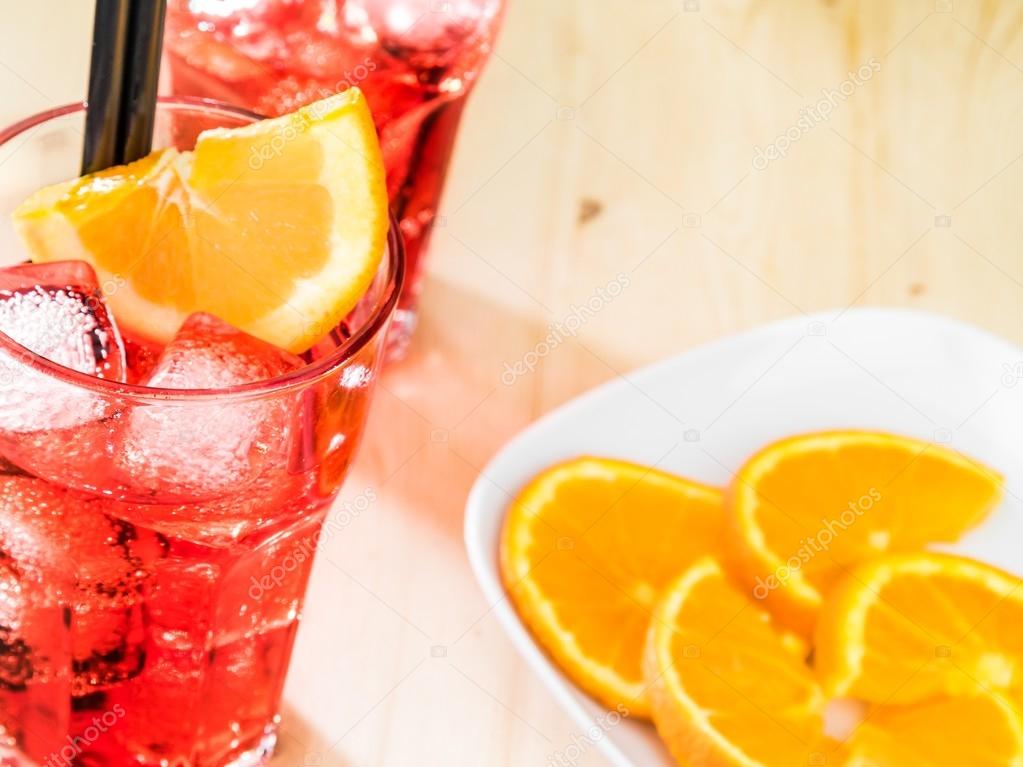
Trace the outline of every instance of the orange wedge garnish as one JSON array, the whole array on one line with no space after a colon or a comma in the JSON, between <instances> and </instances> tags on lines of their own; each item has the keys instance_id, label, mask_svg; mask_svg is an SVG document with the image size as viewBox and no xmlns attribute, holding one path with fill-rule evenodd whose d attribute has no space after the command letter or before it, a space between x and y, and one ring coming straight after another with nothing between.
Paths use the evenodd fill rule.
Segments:
<instances>
[{"instance_id":1,"label":"orange wedge garnish","mask_svg":"<svg viewBox=\"0 0 1023 767\"><path fill-rule=\"evenodd\" d=\"M94 265L118 321L143 337L166 343L190 313L201 311L213 314L246 332L294 352L302 352L337 325L368 289L383 255L388 224L384 169L374 125L363 95L354 88L284 116L235 129L214 129L201 134L193 151L162 150L133 163L40 190L14 211L15 224L34 261L82 260Z\"/></svg>"}]
</instances>

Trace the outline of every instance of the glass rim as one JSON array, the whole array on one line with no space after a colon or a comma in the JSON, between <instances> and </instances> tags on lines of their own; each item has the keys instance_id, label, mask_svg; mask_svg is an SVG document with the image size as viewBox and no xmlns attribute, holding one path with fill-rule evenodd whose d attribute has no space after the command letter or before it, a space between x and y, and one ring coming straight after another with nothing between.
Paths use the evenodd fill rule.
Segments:
<instances>
[{"instance_id":1,"label":"glass rim","mask_svg":"<svg viewBox=\"0 0 1023 767\"><path fill-rule=\"evenodd\" d=\"M405 268L405 254L399 226L393 212L389 211L389 227L383 261L386 265L386 283L382 295L375 303L369 316L331 354L280 376L251 383L217 389L178 389L151 387L102 379L61 365L35 353L0 331L0 349L12 354L17 360L64 382L105 395L152 401L192 401L256 398L295 389L321 379L332 371L341 368L383 330L394 312L404 280ZM216 113L253 122L267 118L255 112L211 99L194 97L160 96L157 103L160 107ZM26 132L55 119L87 110L87 102L74 102L29 116L0 131L0 147Z\"/></svg>"}]
</instances>

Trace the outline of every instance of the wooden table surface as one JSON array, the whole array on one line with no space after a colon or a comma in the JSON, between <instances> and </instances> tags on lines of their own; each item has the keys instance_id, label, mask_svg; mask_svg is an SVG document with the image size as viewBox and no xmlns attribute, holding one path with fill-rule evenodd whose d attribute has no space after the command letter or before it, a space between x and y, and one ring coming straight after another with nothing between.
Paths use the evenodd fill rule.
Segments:
<instances>
[{"instance_id":1,"label":"wooden table surface","mask_svg":"<svg viewBox=\"0 0 1023 767\"><path fill-rule=\"evenodd\" d=\"M1023 299L1023 214L1023 12L1013 0L511 0L504 33L467 112L430 260L421 324L408 360L386 371L361 455L337 509L345 528L327 542L317 563L287 688L279 765L557 765L580 736L511 648L472 579L462 545L462 513L467 491L489 457L517 430L573 396L638 366L754 325L794 314L875 303L944 312L1023 342L1023 327L1013 310ZM92 8L79 0L7 1L0 37L0 117L3 121L82 96ZM546 356L534 354L549 327L619 278L628 286ZM570 762L577 767L606 764L591 745ZM504 370L525 359L538 364L508 385Z\"/></svg>"}]
</instances>

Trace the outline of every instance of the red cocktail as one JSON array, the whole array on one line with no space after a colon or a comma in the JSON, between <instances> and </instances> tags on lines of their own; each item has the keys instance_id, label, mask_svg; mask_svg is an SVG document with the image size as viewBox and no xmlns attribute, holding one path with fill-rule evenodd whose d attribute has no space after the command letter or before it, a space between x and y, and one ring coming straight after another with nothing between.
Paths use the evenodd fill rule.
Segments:
<instances>
[{"instance_id":1,"label":"red cocktail","mask_svg":"<svg viewBox=\"0 0 1023 767\"><path fill-rule=\"evenodd\" d=\"M117 315L115 298L137 272L112 277L80 260L16 265L0 271L0 660L0 765L43 767L62 765L170 765L202 767L263 764L273 747L281 692L318 537L361 437L386 330L398 297L403 271L402 244L392 228L387 250L366 293L327 339L301 355L279 348L204 312L191 313L166 344L140 336ZM80 154L82 107L76 105L32 118L0 134L0 194L7 211L43 184L73 177ZM254 118L246 112L210 104L163 102L158 109L157 141L189 150L205 128L244 126ZM15 262L26 254L5 224L2 243Z\"/></svg>"}]
</instances>

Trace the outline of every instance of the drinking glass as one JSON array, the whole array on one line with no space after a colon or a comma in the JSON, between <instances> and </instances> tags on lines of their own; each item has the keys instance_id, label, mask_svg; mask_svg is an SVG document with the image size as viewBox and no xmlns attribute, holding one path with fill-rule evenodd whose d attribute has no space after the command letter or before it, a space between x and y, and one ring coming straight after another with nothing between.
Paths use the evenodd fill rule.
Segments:
<instances>
[{"instance_id":1,"label":"drinking glass","mask_svg":"<svg viewBox=\"0 0 1023 767\"><path fill-rule=\"evenodd\" d=\"M422 285L422 266L465 100L491 50L501 18L503 0L245 0L170 0L166 24L164 73L170 93L216 98L267 115L278 115L355 85L363 90L375 116L387 169L391 206L399 220L408 258L408 276L389 341L389 354L401 357L415 324L416 308Z\"/></svg>"},{"instance_id":2,"label":"drinking glass","mask_svg":"<svg viewBox=\"0 0 1023 767\"><path fill-rule=\"evenodd\" d=\"M369 292L334 333L336 348L283 377L217 390L156 389L84 375L36 355L0 333L0 764L19 767L65 765L212 767L263 765L273 749L282 689L318 539L333 530L328 515L362 435L386 331L401 289L404 254L393 225L387 252ZM29 118L0 133L0 243L8 263L25 259L9 222L12 208L41 186L77 176L86 107L72 105ZM243 126L258 118L242 110L196 99L163 99L157 109L156 145L190 149L202 129Z\"/></svg>"}]
</instances>

